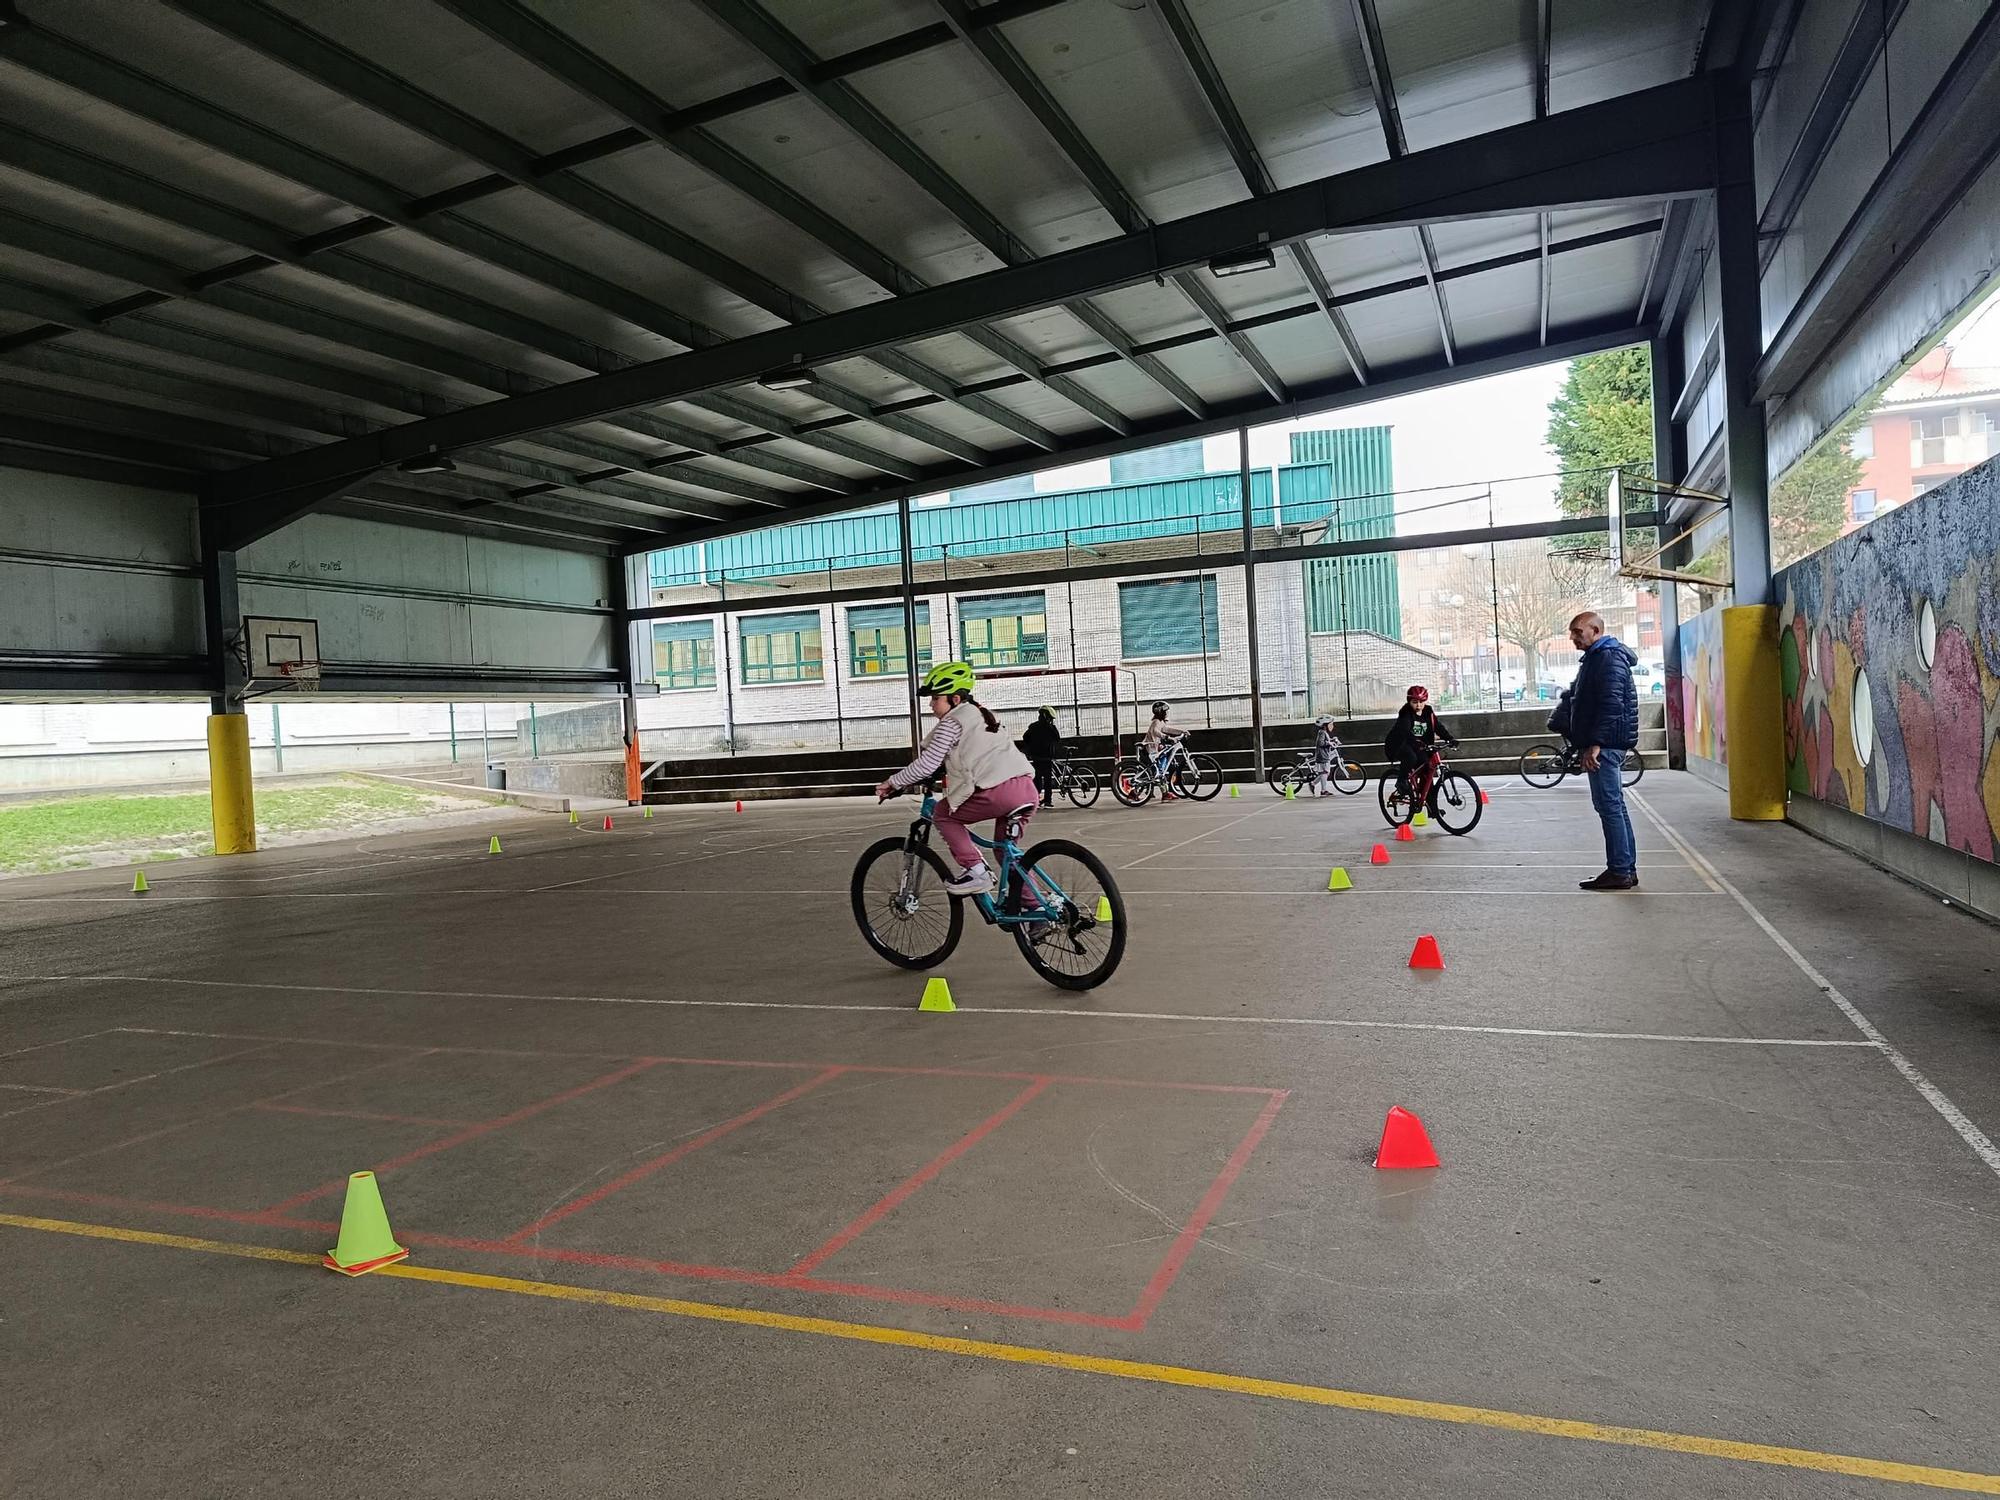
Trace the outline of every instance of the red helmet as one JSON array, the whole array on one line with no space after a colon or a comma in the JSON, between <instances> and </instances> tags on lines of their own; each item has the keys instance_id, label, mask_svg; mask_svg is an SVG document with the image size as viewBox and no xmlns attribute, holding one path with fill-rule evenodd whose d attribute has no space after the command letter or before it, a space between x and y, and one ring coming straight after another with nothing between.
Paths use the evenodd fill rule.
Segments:
<instances>
[{"instance_id":1,"label":"red helmet","mask_svg":"<svg viewBox=\"0 0 2000 1500\"><path fill-rule=\"evenodd\" d=\"M1429 698L1428 688L1421 684L1413 685L1408 689L1407 696L1409 701L1420 703L1427 702Z\"/></svg>"}]
</instances>

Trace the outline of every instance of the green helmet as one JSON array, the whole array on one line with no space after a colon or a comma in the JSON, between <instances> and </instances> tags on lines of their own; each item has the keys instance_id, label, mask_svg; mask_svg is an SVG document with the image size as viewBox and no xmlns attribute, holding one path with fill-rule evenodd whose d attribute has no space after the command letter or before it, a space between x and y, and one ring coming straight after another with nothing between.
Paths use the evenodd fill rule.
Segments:
<instances>
[{"instance_id":1,"label":"green helmet","mask_svg":"<svg viewBox=\"0 0 2000 1500\"><path fill-rule=\"evenodd\" d=\"M976 676L971 666L962 660L935 664L922 680L922 692L928 695L951 694L971 695L976 683Z\"/></svg>"}]
</instances>

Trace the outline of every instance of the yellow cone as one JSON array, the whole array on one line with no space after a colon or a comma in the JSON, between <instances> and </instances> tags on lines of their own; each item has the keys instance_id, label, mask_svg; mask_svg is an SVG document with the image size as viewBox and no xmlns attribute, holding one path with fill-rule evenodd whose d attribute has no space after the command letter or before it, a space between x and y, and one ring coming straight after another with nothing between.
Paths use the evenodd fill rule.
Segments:
<instances>
[{"instance_id":1,"label":"yellow cone","mask_svg":"<svg viewBox=\"0 0 2000 1500\"><path fill-rule=\"evenodd\" d=\"M568 820L571 825L577 825L579 821L577 812L572 808L569 813L569 818Z\"/></svg>"},{"instance_id":2,"label":"yellow cone","mask_svg":"<svg viewBox=\"0 0 2000 1500\"><path fill-rule=\"evenodd\" d=\"M495 855L501 854L503 852L500 838L496 834L490 839L489 853Z\"/></svg>"},{"instance_id":3,"label":"yellow cone","mask_svg":"<svg viewBox=\"0 0 2000 1500\"><path fill-rule=\"evenodd\" d=\"M1295 800L1295 793L1296 789L1295 784L1289 783L1285 786L1284 796L1285 800Z\"/></svg>"},{"instance_id":4,"label":"yellow cone","mask_svg":"<svg viewBox=\"0 0 2000 1500\"><path fill-rule=\"evenodd\" d=\"M642 819L649 820L653 818L653 813L650 804L642 808Z\"/></svg>"},{"instance_id":5,"label":"yellow cone","mask_svg":"<svg viewBox=\"0 0 2000 1500\"><path fill-rule=\"evenodd\" d=\"M1429 822L1427 813L1423 808L1416 811L1412 820L1413 825L1417 827L1427 827Z\"/></svg>"},{"instance_id":6,"label":"yellow cone","mask_svg":"<svg viewBox=\"0 0 2000 1500\"><path fill-rule=\"evenodd\" d=\"M921 1012L947 1013L955 1011L956 1007L952 999L948 983L943 977L933 977L927 981L919 1006Z\"/></svg>"},{"instance_id":7,"label":"yellow cone","mask_svg":"<svg viewBox=\"0 0 2000 1500\"><path fill-rule=\"evenodd\" d=\"M1240 797L1240 784L1231 783L1229 790L1229 795L1232 799Z\"/></svg>"},{"instance_id":8,"label":"yellow cone","mask_svg":"<svg viewBox=\"0 0 2000 1500\"><path fill-rule=\"evenodd\" d=\"M143 871L136 871L132 888L133 893L145 893L150 889Z\"/></svg>"},{"instance_id":9,"label":"yellow cone","mask_svg":"<svg viewBox=\"0 0 2000 1500\"><path fill-rule=\"evenodd\" d=\"M337 1246L326 1254L323 1265L350 1277L360 1275L407 1258L409 1251L395 1242L374 1174L368 1170L349 1175Z\"/></svg>"},{"instance_id":10,"label":"yellow cone","mask_svg":"<svg viewBox=\"0 0 2000 1500\"><path fill-rule=\"evenodd\" d=\"M1331 872L1327 890L1332 891L1339 891L1352 889L1352 883L1347 871L1342 867L1334 867Z\"/></svg>"},{"instance_id":11,"label":"yellow cone","mask_svg":"<svg viewBox=\"0 0 2000 1500\"><path fill-rule=\"evenodd\" d=\"M1101 895L1097 903L1094 918L1098 923L1109 924L1114 920L1112 907L1107 896Z\"/></svg>"}]
</instances>

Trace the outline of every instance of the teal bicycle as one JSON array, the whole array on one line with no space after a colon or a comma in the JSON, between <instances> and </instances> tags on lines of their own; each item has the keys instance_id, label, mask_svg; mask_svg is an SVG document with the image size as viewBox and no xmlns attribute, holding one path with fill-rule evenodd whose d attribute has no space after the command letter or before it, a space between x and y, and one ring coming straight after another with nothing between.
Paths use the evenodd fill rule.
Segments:
<instances>
[{"instance_id":1,"label":"teal bicycle","mask_svg":"<svg viewBox=\"0 0 2000 1500\"><path fill-rule=\"evenodd\" d=\"M934 783L926 786L921 810L904 836L882 839L862 852L850 883L853 915L873 951L897 966L915 970L934 968L951 954L963 935L965 902L969 899L987 924L1010 932L1027 963L1046 981L1066 990L1085 991L1108 981L1122 959L1128 932L1127 907L1109 868L1092 852L1069 840L1050 838L1024 851L1017 844L1032 803L1010 812L1002 821L1002 838L994 842L972 834L976 844L999 855L999 874L994 893L965 898L949 896L943 888L953 876L929 842L938 801Z\"/></svg>"}]
</instances>

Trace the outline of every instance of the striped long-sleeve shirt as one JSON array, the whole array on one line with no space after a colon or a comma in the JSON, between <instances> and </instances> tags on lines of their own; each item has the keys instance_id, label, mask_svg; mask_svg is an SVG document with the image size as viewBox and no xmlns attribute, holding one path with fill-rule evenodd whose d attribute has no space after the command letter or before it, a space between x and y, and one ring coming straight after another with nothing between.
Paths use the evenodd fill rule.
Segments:
<instances>
[{"instance_id":1,"label":"striped long-sleeve shirt","mask_svg":"<svg viewBox=\"0 0 2000 1500\"><path fill-rule=\"evenodd\" d=\"M947 716L938 720L925 741L916 759L907 767L889 778L890 787L900 791L925 782L938 772L950 751L957 746L964 732L957 720Z\"/></svg>"}]
</instances>

